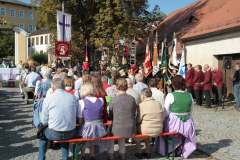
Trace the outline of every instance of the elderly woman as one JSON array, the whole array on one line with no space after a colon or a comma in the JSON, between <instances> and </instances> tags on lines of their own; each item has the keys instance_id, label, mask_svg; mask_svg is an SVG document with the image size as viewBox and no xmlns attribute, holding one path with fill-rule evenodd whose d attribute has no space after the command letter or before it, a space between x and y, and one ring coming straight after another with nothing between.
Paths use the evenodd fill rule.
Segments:
<instances>
[{"instance_id":1,"label":"elderly woman","mask_svg":"<svg viewBox=\"0 0 240 160\"><path fill-rule=\"evenodd\" d=\"M72 76L68 76L68 77L64 79L65 87L65 91L74 95L75 92L74 85L75 80L74 79Z\"/></svg>"},{"instance_id":2,"label":"elderly woman","mask_svg":"<svg viewBox=\"0 0 240 160\"><path fill-rule=\"evenodd\" d=\"M111 98L109 108L110 112L109 116L111 120L113 117L112 128L112 133L114 136L121 137L134 137L136 134L136 125L135 114L137 105L134 98L126 93L127 89L128 89L127 82L125 79L121 78L117 80L118 96ZM122 160L125 160L125 139L119 139L118 142L119 146L119 150L120 156ZM111 140L110 145L110 147L108 151L110 160L114 159L113 151L114 153L114 140Z\"/></svg>"},{"instance_id":3,"label":"elderly woman","mask_svg":"<svg viewBox=\"0 0 240 160\"><path fill-rule=\"evenodd\" d=\"M98 98L94 97L95 93L95 90L92 84L88 82L85 82L81 87L81 95L83 99L79 101L78 118L78 122L81 126L82 125L80 130L78 130L78 135L84 138L98 139L99 138L105 137L107 134L106 128L101 120L102 116L102 113L104 102L102 98ZM90 156L91 156L90 160L94 160L94 150L96 152L95 153L99 153L104 152L108 147L109 149L109 141L93 141L89 142L86 142L83 147L81 151L81 156L80 160L85 160L85 148L91 147L90 148ZM95 150L95 146L96 148L97 146L96 151Z\"/></svg>"},{"instance_id":4,"label":"elderly woman","mask_svg":"<svg viewBox=\"0 0 240 160\"><path fill-rule=\"evenodd\" d=\"M151 89L147 88L146 88L141 91L141 96L142 104L141 102L138 109L137 120L137 129L138 133L143 134L149 135L151 137L158 137L162 132L164 119L165 119L164 111L162 105L157 101L152 98L152 93ZM149 147L149 139L152 139L150 138L134 138L135 142L136 142L137 150L138 153L135 154L136 157L140 159L144 156L149 159L150 158ZM140 143L143 139L144 140L146 148L144 153L141 152L141 147Z\"/></svg>"},{"instance_id":5,"label":"elderly woman","mask_svg":"<svg viewBox=\"0 0 240 160\"><path fill-rule=\"evenodd\" d=\"M104 102L102 114L103 115L102 118L104 123L107 123L108 117L107 108L107 104L105 96L107 95L103 87L102 80L101 82L101 77L97 76L99 77L93 77L91 82L92 82L93 85L95 90L95 97L100 98L102 98Z\"/></svg>"},{"instance_id":6,"label":"elderly woman","mask_svg":"<svg viewBox=\"0 0 240 160\"><path fill-rule=\"evenodd\" d=\"M192 114L194 103L193 99L190 93L186 92L185 91L186 86L185 79L180 75L176 75L172 80L172 85L175 91L167 95L165 101L165 115L166 119L164 123L164 128L163 130L167 132L179 133L182 134L177 137L175 137L175 150L176 151L172 151L172 147L169 146L169 153L171 152L175 152L176 157L177 156L181 155L182 156L186 159L196 148L196 137L193 118L192 119ZM156 149L161 155L165 155L165 145L164 141L162 137L158 137L156 141Z\"/></svg>"},{"instance_id":7,"label":"elderly woman","mask_svg":"<svg viewBox=\"0 0 240 160\"><path fill-rule=\"evenodd\" d=\"M118 94L116 83L119 78L121 78L121 76L120 75L116 75L115 77L114 75L113 81L113 85L112 86L107 88L106 91L107 95L112 97L116 97Z\"/></svg>"},{"instance_id":8,"label":"elderly woman","mask_svg":"<svg viewBox=\"0 0 240 160\"><path fill-rule=\"evenodd\" d=\"M50 68L46 67L48 66L43 66L41 69L41 74L43 78L44 79L42 79L36 83L35 94L37 97L35 98L40 99L42 96L45 97L49 88L51 88L51 84L52 80L50 78L51 72Z\"/></svg>"}]
</instances>

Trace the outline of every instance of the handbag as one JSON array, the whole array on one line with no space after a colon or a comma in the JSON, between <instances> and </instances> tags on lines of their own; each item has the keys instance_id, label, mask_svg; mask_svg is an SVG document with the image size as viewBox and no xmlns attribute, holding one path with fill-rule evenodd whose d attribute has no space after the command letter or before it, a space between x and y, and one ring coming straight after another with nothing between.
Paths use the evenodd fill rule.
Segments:
<instances>
[{"instance_id":1,"label":"handbag","mask_svg":"<svg viewBox=\"0 0 240 160\"><path fill-rule=\"evenodd\" d=\"M45 132L45 131L48 126L49 125L43 125L39 127L37 133L37 138L40 139L47 139L44 132Z\"/></svg>"}]
</instances>

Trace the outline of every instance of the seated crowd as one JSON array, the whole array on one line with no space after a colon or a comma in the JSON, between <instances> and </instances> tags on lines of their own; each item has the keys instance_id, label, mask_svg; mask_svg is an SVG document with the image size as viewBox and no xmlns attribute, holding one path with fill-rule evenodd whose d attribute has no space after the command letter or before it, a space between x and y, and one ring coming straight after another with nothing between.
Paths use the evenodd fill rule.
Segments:
<instances>
[{"instance_id":1,"label":"seated crowd","mask_svg":"<svg viewBox=\"0 0 240 160\"><path fill-rule=\"evenodd\" d=\"M172 86L175 92L169 93L165 98L161 88L158 88L159 82L154 78L150 78L147 84L143 83L144 76L140 73L134 74L131 70L126 73L122 71L104 71L106 72L96 71L91 73L87 70L79 71L64 69L52 70L44 66L37 72L35 66L24 66L24 71L22 76L21 74L22 81L20 85L21 94L24 93L25 97L25 103L28 103L28 92L35 91L35 98L33 107L34 113L34 125L38 128L44 127L44 138L39 139L39 153L38 160L44 160L48 144L48 140L66 140L78 137L96 139L108 136L109 134L119 137L133 137L129 140L135 141L137 149L136 158L150 158L149 143L155 138L155 148L158 153L165 156L165 144L160 134L165 131L166 132L180 133L179 137L175 137L175 142L174 151L169 147L169 155L173 152L178 156L182 156L186 159L196 148L196 137L192 115L194 101L191 95L185 91L186 86L184 78L179 75L175 76L172 80ZM114 140L103 140L101 141L89 141L84 144L81 149L81 160L86 159L85 152L85 148L90 148L90 159L93 160L96 153L101 153L107 150L109 160L114 160ZM67 143L60 143L62 151L62 159L66 160L72 153L72 146ZM120 159L126 159L125 139L118 140ZM144 134L150 136L147 138L133 138L137 134ZM142 153L140 144L143 140L145 144L145 149ZM109 121L111 121L111 126L104 126ZM79 123L79 127L75 126Z\"/></svg>"}]
</instances>

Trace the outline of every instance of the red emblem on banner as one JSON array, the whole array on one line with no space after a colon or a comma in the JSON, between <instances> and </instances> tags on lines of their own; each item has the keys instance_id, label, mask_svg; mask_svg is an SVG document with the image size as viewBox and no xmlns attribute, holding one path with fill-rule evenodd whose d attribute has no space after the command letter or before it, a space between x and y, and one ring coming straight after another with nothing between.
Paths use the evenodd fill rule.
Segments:
<instances>
[{"instance_id":1,"label":"red emblem on banner","mask_svg":"<svg viewBox=\"0 0 240 160\"><path fill-rule=\"evenodd\" d=\"M55 41L55 55L59 57L70 57L70 42L68 41Z\"/></svg>"},{"instance_id":2,"label":"red emblem on banner","mask_svg":"<svg viewBox=\"0 0 240 160\"><path fill-rule=\"evenodd\" d=\"M152 72L152 68L150 59L149 46L149 42L146 47L145 61L144 64L145 64L143 72L144 76L146 77Z\"/></svg>"}]
</instances>

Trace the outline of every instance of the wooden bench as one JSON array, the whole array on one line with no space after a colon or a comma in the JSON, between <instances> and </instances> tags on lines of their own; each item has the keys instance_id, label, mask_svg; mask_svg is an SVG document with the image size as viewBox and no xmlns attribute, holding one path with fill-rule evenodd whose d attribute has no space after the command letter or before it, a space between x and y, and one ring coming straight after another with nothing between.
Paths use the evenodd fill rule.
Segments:
<instances>
[{"instance_id":1,"label":"wooden bench","mask_svg":"<svg viewBox=\"0 0 240 160\"><path fill-rule=\"evenodd\" d=\"M104 140L113 140L120 139L135 138L150 137L147 135L142 134L138 134L134 137L116 137L112 135L110 135L107 137L105 137L97 139L85 139L87 138L76 137L72 139L68 140L54 141L54 143L65 143L67 142L72 144L73 146L73 153L72 160L78 160L79 144L78 142L81 142L82 145L80 146L84 146L84 145L87 141ZM174 160L174 151L175 137L176 137L180 134L178 133L164 132L159 136L162 136L165 142L165 158L169 159L168 152L168 145L169 143L172 147L173 152L172 153L172 160ZM169 136L173 136L172 137L170 140ZM106 126L109 123L105 123ZM110 124L111 126L111 123ZM80 149L81 151L81 148Z\"/></svg>"}]
</instances>

